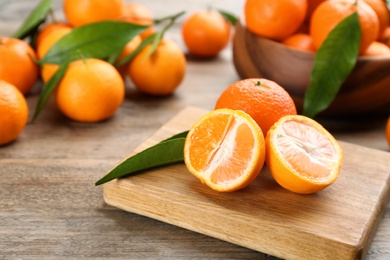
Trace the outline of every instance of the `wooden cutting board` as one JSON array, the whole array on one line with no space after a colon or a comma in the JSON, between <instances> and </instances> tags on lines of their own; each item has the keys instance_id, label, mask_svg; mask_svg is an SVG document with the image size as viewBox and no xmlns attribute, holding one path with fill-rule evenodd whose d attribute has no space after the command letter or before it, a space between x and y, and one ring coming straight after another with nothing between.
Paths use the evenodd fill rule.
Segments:
<instances>
[{"instance_id":1,"label":"wooden cutting board","mask_svg":"<svg viewBox=\"0 0 390 260\"><path fill-rule=\"evenodd\" d=\"M340 142L344 150L345 158L340 177L334 184L324 190L312 195L301 195L290 192L282 188L273 180L265 166L257 179L245 189L231 193L218 193L204 185L188 172L184 164L175 164L125 178L114 180L103 185L103 192L106 203L124 210L149 217L187 229L281 258L290 259L360 259L365 257L371 239L390 196L390 154L385 152L343 142ZM208 111L190 107L182 111L138 147L131 155L181 131L188 130L197 119Z\"/></svg>"}]
</instances>

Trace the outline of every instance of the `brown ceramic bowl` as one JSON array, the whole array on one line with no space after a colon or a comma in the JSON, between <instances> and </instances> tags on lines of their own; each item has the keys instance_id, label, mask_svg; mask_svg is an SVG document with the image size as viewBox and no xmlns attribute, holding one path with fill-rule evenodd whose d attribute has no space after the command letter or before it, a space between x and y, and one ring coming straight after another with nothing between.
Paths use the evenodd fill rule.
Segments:
<instances>
[{"instance_id":1,"label":"brown ceramic bowl","mask_svg":"<svg viewBox=\"0 0 390 260\"><path fill-rule=\"evenodd\" d=\"M309 84L311 71L314 63L314 58L315 54L288 47L278 42L257 36L246 29L242 23L238 22L233 42L233 57L234 65L238 73L241 78L266 78L276 82L287 90L295 102L298 110L301 111L303 103L304 94ZM390 58L382 57L360 57L357 62L356 66L341 88L337 96L330 106L324 111L319 115L334 117L386 116L390 115Z\"/></svg>"}]
</instances>

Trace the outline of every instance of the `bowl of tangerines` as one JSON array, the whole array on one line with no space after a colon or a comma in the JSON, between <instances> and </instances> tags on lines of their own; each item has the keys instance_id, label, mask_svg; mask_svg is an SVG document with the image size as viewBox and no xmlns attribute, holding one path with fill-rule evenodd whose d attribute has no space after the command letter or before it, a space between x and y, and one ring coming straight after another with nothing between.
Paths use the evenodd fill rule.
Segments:
<instances>
[{"instance_id":1,"label":"bowl of tangerines","mask_svg":"<svg viewBox=\"0 0 390 260\"><path fill-rule=\"evenodd\" d=\"M266 78L276 81L286 89L295 101L298 110L310 115L319 113L324 116L337 117L359 117L363 115L389 115L390 108L390 17L388 8L384 0L333 0L329 1L321 0L284 0L266 1L246 0L243 15L236 26L236 31L233 41L233 61L238 74L243 78ZM317 111L310 111L315 106Z\"/></svg>"}]
</instances>

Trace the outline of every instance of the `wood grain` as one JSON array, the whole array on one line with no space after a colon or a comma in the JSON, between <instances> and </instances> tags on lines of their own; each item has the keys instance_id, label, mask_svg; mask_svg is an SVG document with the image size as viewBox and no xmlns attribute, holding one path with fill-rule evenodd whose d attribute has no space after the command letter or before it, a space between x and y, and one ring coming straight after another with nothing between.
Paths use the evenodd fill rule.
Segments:
<instances>
[{"instance_id":1,"label":"wood grain","mask_svg":"<svg viewBox=\"0 0 390 260\"><path fill-rule=\"evenodd\" d=\"M94 183L127 154L148 138L185 106L194 106L212 110L220 93L230 84L239 79L233 64L231 45L214 59L200 60L187 56L187 72L183 82L174 95L161 99L143 95L135 91L130 81L126 83L126 99L112 119L95 124L86 124L74 122L64 117L51 99L36 122L28 125L16 141L9 145L0 147L0 259L188 259L246 259L269 260L278 258L208 236L110 206L104 202L102 187L95 187ZM369 123L357 121L350 125L348 121L330 119L337 128L332 132L340 140L387 152L389 148L384 135L385 121L381 120ZM0 0L0 35L10 35L40 0ZM210 7L210 1L204 0L189 1L171 0L138 0L150 8L157 18L184 11L188 14L195 10ZM388 205L367 254L366 260L390 260L390 203ZM234 0L213 0L212 6L238 14L243 2ZM42 82L38 82L36 88L27 98L31 116L36 106ZM180 20L165 35L180 44L185 52L180 33ZM58 20L63 19L62 0L53 0L53 9Z\"/></svg>"},{"instance_id":2,"label":"wood grain","mask_svg":"<svg viewBox=\"0 0 390 260\"><path fill-rule=\"evenodd\" d=\"M278 186L265 167L258 178L248 188L232 193L218 193L203 185L187 171L184 164L171 165L133 176L112 181L103 186L104 198L107 203L125 210L149 217L255 250L282 258L293 259L360 259L365 257L370 242L390 195L390 154L347 143L341 142L345 155L345 161L338 180L325 190L312 195L300 195L289 192ZM138 152L176 133L189 129L194 122L207 111L195 108L186 108L166 124L150 138L135 150Z\"/></svg>"}]
</instances>

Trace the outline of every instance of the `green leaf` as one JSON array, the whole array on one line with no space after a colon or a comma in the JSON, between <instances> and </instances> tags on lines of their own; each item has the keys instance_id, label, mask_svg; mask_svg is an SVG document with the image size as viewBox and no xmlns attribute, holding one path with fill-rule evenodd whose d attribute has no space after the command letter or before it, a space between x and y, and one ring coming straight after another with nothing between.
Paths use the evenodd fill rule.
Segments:
<instances>
[{"instance_id":1,"label":"green leaf","mask_svg":"<svg viewBox=\"0 0 390 260\"><path fill-rule=\"evenodd\" d=\"M157 48L159 44L162 39L165 32L165 30L161 30L163 31L160 31L154 34L154 35L151 48L149 50L146 56L147 57L151 56Z\"/></svg>"},{"instance_id":2,"label":"green leaf","mask_svg":"<svg viewBox=\"0 0 390 260\"><path fill-rule=\"evenodd\" d=\"M95 186L97 186L117 178L124 177L136 173L150 169L166 165L185 161L184 160L184 149L185 137L182 137L183 133L172 137L171 137L130 157L118 165L106 175L95 183Z\"/></svg>"},{"instance_id":3,"label":"green leaf","mask_svg":"<svg viewBox=\"0 0 390 260\"><path fill-rule=\"evenodd\" d=\"M172 136L160 142L163 142L179 138L186 138L187 135L189 131L187 130Z\"/></svg>"},{"instance_id":4,"label":"green leaf","mask_svg":"<svg viewBox=\"0 0 390 260\"><path fill-rule=\"evenodd\" d=\"M123 65L131 60L146 46L151 43L152 43L152 47L151 48L146 56L147 57L148 57L153 54L153 52L157 49L158 45L163 38L166 31L171 27L172 27L176 19L185 13L186 12L182 11L174 15L169 16L159 19L155 19L154 22L155 24L159 24L166 21L169 21L169 23L163 27L161 31L154 33L145 38L141 43L134 51L117 63L114 66L119 67ZM111 62L113 59L112 57Z\"/></svg>"},{"instance_id":5,"label":"green leaf","mask_svg":"<svg viewBox=\"0 0 390 260\"><path fill-rule=\"evenodd\" d=\"M319 49L316 54L312 71L310 84L305 94L303 110L303 114L309 117L313 117L327 108L335 98L341 86L353 69L358 58L361 35L361 31L357 13L356 12L347 17L332 30Z\"/></svg>"},{"instance_id":6,"label":"green leaf","mask_svg":"<svg viewBox=\"0 0 390 260\"><path fill-rule=\"evenodd\" d=\"M66 71L68 66L69 62L64 62L64 63L60 65L59 69L56 72L50 79L43 87L42 92L40 93L37 105L32 119L32 123L34 122L47 102L53 92L62 78Z\"/></svg>"},{"instance_id":7,"label":"green leaf","mask_svg":"<svg viewBox=\"0 0 390 260\"><path fill-rule=\"evenodd\" d=\"M118 51L112 54L107 58L107 62L113 65L114 65L116 61L119 57L122 51L123 50L119 51Z\"/></svg>"},{"instance_id":8,"label":"green leaf","mask_svg":"<svg viewBox=\"0 0 390 260\"><path fill-rule=\"evenodd\" d=\"M60 64L66 61L71 61L79 59L81 53L84 58L92 58L105 59L123 49L126 44L135 36L143 32L149 26L145 26L119 21L104 21L90 24L75 28L68 34L55 43L45 56L39 61L40 64L47 63L56 64Z\"/></svg>"},{"instance_id":9,"label":"green leaf","mask_svg":"<svg viewBox=\"0 0 390 260\"><path fill-rule=\"evenodd\" d=\"M15 38L23 39L25 38L39 26L45 19L50 10L52 4L52 0L41 0L41 2L34 8L30 14L24 21L21 26L16 32L12 34L12 37Z\"/></svg>"},{"instance_id":10,"label":"green leaf","mask_svg":"<svg viewBox=\"0 0 390 260\"><path fill-rule=\"evenodd\" d=\"M220 10L217 11L226 19L226 20L230 22L233 26L236 25L237 21L238 21L238 17L237 17L233 14L226 11Z\"/></svg>"},{"instance_id":11,"label":"green leaf","mask_svg":"<svg viewBox=\"0 0 390 260\"><path fill-rule=\"evenodd\" d=\"M156 34L152 34L145 38L141 43L135 50L115 64L116 67L119 67L123 65L133 59L143 48L149 44L154 41L155 35Z\"/></svg>"}]
</instances>

